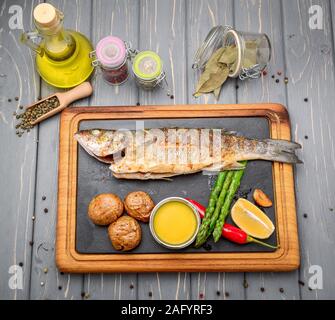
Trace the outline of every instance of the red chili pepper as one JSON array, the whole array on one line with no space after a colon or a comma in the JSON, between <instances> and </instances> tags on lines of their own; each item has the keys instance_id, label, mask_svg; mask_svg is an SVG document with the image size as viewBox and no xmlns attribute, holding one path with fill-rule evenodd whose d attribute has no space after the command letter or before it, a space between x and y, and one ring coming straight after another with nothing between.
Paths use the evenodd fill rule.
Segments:
<instances>
[{"instance_id":1,"label":"red chili pepper","mask_svg":"<svg viewBox=\"0 0 335 320\"><path fill-rule=\"evenodd\" d=\"M273 249L277 249L279 247L273 246L271 245L258 240L248 235L247 233L240 229L234 226L227 223L225 223L222 230L222 236L226 239L238 244L246 244L252 242L268 247ZM194 205L197 209L201 218L203 218L205 215L206 208L202 205L193 199L185 198L188 201Z\"/></svg>"},{"instance_id":2,"label":"red chili pepper","mask_svg":"<svg viewBox=\"0 0 335 320\"><path fill-rule=\"evenodd\" d=\"M188 201L195 206L199 213L201 219L203 219L205 215L206 209L205 207L196 201L192 199L188 198L184 198Z\"/></svg>"}]
</instances>

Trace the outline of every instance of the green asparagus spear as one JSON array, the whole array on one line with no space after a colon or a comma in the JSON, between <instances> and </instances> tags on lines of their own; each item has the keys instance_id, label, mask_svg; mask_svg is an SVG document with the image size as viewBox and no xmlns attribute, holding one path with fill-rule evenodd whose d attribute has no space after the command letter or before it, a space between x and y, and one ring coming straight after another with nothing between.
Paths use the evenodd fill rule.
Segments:
<instances>
[{"instance_id":1,"label":"green asparagus spear","mask_svg":"<svg viewBox=\"0 0 335 320\"><path fill-rule=\"evenodd\" d=\"M240 183L244 173L244 169L240 170L238 170L233 173L233 177L226 197L219 216L216 222L213 234L214 240L216 243L220 238L222 233L222 229L229 211L233 198L240 185Z\"/></svg>"},{"instance_id":2,"label":"green asparagus spear","mask_svg":"<svg viewBox=\"0 0 335 320\"><path fill-rule=\"evenodd\" d=\"M216 223L217 220L220 214L221 209L224 204L227 192L232 181L232 180L234 173L233 171L229 171L225 180L221 191L216 204L215 210L211 218L211 219L206 239L211 235L215 227Z\"/></svg>"},{"instance_id":3,"label":"green asparagus spear","mask_svg":"<svg viewBox=\"0 0 335 320\"><path fill-rule=\"evenodd\" d=\"M208 229L211 219L211 217L215 209L216 203L219 195L224 183L227 173L228 172L224 171L219 173L216 181L214 186L211 191L209 200L207 208L206 207L205 217L204 217L198 233L195 246L198 247L202 245L206 240L207 232L208 234ZM204 241L202 240L205 239Z\"/></svg>"}]
</instances>

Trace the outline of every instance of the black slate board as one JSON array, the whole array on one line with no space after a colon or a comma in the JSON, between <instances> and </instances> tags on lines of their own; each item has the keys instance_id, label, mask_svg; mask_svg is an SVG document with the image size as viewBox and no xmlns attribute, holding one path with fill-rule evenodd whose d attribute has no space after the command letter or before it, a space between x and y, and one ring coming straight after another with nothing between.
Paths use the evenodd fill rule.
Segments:
<instances>
[{"instance_id":1,"label":"black slate board","mask_svg":"<svg viewBox=\"0 0 335 320\"><path fill-rule=\"evenodd\" d=\"M89 219L87 215L88 204L95 195L102 193L115 193L123 199L130 192L138 190L148 192L156 203L167 197L174 196L189 197L207 206L211 186L214 184L216 176L210 176L200 173L176 177L171 181L152 180L146 181L114 179L108 165L101 163L86 153L80 146L78 152L78 174L76 228L76 250L80 253L93 254L120 253L114 250L108 237L107 227L95 226ZM247 118L163 119L144 120L144 128L182 127L191 128L223 128L237 132L247 137L260 139L269 138L269 125L267 119L259 117L251 117ZM190 247L176 251L162 247L152 238L148 224L141 223L142 231L142 240L140 245L129 253L141 253L192 252L266 252L274 250L256 244L238 245L223 239L216 243L211 240L202 248L198 249ZM259 187L273 200L272 162L263 161L249 161L239 190L240 196L244 196L252 201L252 190ZM97 128L112 129L136 129L136 120L95 120L93 121L81 121L80 130ZM276 226L275 212L274 207L263 209ZM276 232L266 241L273 245L277 245ZM226 222L233 224L230 216Z\"/></svg>"}]
</instances>

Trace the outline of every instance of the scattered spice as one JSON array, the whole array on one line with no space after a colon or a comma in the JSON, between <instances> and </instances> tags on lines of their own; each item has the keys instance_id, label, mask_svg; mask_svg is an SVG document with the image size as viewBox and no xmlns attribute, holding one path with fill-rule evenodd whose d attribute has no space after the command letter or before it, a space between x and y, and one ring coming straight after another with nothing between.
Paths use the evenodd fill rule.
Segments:
<instances>
[{"instance_id":1,"label":"scattered spice","mask_svg":"<svg viewBox=\"0 0 335 320\"><path fill-rule=\"evenodd\" d=\"M282 293L284 293L284 289L282 288L281 288L278 290Z\"/></svg>"},{"instance_id":2,"label":"scattered spice","mask_svg":"<svg viewBox=\"0 0 335 320\"><path fill-rule=\"evenodd\" d=\"M136 105L139 106L140 106L140 102L137 102Z\"/></svg>"},{"instance_id":3,"label":"scattered spice","mask_svg":"<svg viewBox=\"0 0 335 320\"><path fill-rule=\"evenodd\" d=\"M262 286L260 289L261 292L264 292L265 290L264 286L263 288Z\"/></svg>"},{"instance_id":4,"label":"scattered spice","mask_svg":"<svg viewBox=\"0 0 335 320\"><path fill-rule=\"evenodd\" d=\"M46 208L44 208L44 213L48 213L48 209Z\"/></svg>"},{"instance_id":5,"label":"scattered spice","mask_svg":"<svg viewBox=\"0 0 335 320\"><path fill-rule=\"evenodd\" d=\"M23 267L23 262L20 262L19 265L21 267Z\"/></svg>"},{"instance_id":6,"label":"scattered spice","mask_svg":"<svg viewBox=\"0 0 335 320\"><path fill-rule=\"evenodd\" d=\"M43 271L45 274L48 273L48 268L46 266L43 270Z\"/></svg>"},{"instance_id":7,"label":"scattered spice","mask_svg":"<svg viewBox=\"0 0 335 320\"><path fill-rule=\"evenodd\" d=\"M90 294L88 293L86 293L84 297L85 299L89 299L90 298Z\"/></svg>"},{"instance_id":8,"label":"scattered spice","mask_svg":"<svg viewBox=\"0 0 335 320\"><path fill-rule=\"evenodd\" d=\"M85 292L82 292L81 295L82 298L86 297L85 296Z\"/></svg>"},{"instance_id":9,"label":"scattered spice","mask_svg":"<svg viewBox=\"0 0 335 320\"><path fill-rule=\"evenodd\" d=\"M265 76L267 75L267 71L265 70L263 70L262 75Z\"/></svg>"},{"instance_id":10,"label":"scattered spice","mask_svg":"<svg viewBox=\"0 0 335 320\"><path fill-rule=\"evenodd\" d=\"M151 296L152 298L152 294L153 295L151 291L150 290L148 294L150 298Z\"/></svg>"},{"instance_id":11,"label":"scattered spice","mask_svg":"<svg viewBox=\"0 0 335 320\"><path fill-rule=\"evenodd\" d=\"M203 293L199 293L199 298L202 299L204 298L204 294Z\"/></svg>"},{"instance_id":12,"label":"scattered spice","mask_svg":"<svg viewBox=\"0 0 335 320\"><path fill-rule=\"evenodd\" d=\"M64 272L60 272L61 275L64 275Z\"/></svg>"},{"instance_id":13,"label":"scattered spice","mask_svg":"<svg viewBox=\"0 0 335 320\"><path fill-rule=\"evenodd\" d=\"M236 89L239 89L239 87L240 86L236 85Z\"/></svg>"},{"instance_id":14,"label":"scattered spice","mask_svg":"<svg viewBox=\"0 0 335 320\"><path fill-rule=\"evenodd\" d=\"M11 102L12 101L9 97L8 100L8 102Z\"/></svg>"},{"instance_id":15,"label":"scattered spice","mask_svg":"<svg viewBox=\"0 0 335 320\"><path fill-rule=\"evenodd\" d=\"M134 285L132 284L130 284L129 288L132 289L134 289Z\"/></svg>"},{"instance_id":16,"label":"scattered spice","mask_svg":"<svg viewBox=\"0 0 335 320\"><path fill-rule=\"evenodd\" d=\"M43 286L46 284L42 281L41 283L40 281L40 285Z\"/></svg>"},{"instance_id":17,"label":"scattered spice","mask_svg":"<svg viewBox=\"0 0 335 320\"><path fill-rule=\"evenodd\" d=\"M170 95L170 99L174 99L174 95Z\"/></svg>"},{"instance_id":18,"label":"scattered spice","mask_svg":"<svg viewBox=\"0 0 335 320\"><path fill-rule=\"evenodd\" d=\"M304 218L307 218L308 216L305 212L303 215Z\"/></svg>"},{"instance_id":19,"label":"scattered spice","mask_svg":"<svg viewBox=\"0 0 335 320\"><path fill-rule=\"evenodd\" d=\"M279 70L277 73L278 76L281 76L282 74L281 70L280 72Z\"/></svg>"},{"instance_id":20,"label":"scattered spice","mask_svg":"<svg viewBox=\"0 0 335 320\"><path fill-rule=\"evenodd\" d=\"M225 296L228 297L230 296L229 292L225 292Z\"/></svg>"},{"instance_id":21,"label":"scattered spice","mask_svg":"<svg viewBox=\"0 0 335 320\"><path fill-rule=\"evenodd\" d=\"M19 97L15 97L15 101L18 101L19 99Z\"/></svg>"},{"instance_id":22,"label":"scattered spice","mask_svg":"<svg viewBox=\"0 0 335 320\"><path fill-rule=\"evenodd\" d=\"M248 288L248 284L246 280L243 281L243 286L244 288Z\"/></svg>"},{"instance_id":23,"label":"scattered spice","mask_svg":"<svg viewBox=\"0 0 335 320\"><path fill-rule=\"evenodd\" d=\"M270 76L274 79L275 77L275 75Z\"/></svg>"},{"instance_id":24,"label":"scattered spice","mask_svg":"<svg viewBox=\"0 0 335 320\"><path fill-rule=\"evenodd\" d=\"M32 246L33 246L34 242L33 241L29 241L29 245Z\"/></svg>"},{"instance_id":25,"label":"scattered spice","mask_svg":"<svg viewBox=\"0 0 335 320\"><path fill-rule=\"evenodd\" d=\"M46 196L42 196L42 200L45 201L46 200Z\"/></svg>"},{"instance_id":26,"label":"scattered spice","mask_svg":"<svg viewBox=\"0 0 335 320\"><path fill-rule=\"evenodd\" d=\"M308 290L310 291L314 290L310 287L308 287Z\"/></svg>"},{"instance_id":27,"label":"scattered spice","mask_svg":"<svg viewBox=\"0 0 335 320\"><path fill-rule=\"evenodd\" d=\"M333 208L329 208L329 209L332 213L334 209Z\"/></svg>"},{"instance_id":28,"label":"scattered spice","mask_svg":"<svg viewBox=\"0 0 335 320\"><path fill-rule=\"evenodd\" d=\"M221 294L221 292L219 290L216 292L217 296L220 296Z\"/></svg>"},{"instance_id":29,"label":"scattered spice","mask_svg":"<svg viewBox=\"0 0 335 320\"><path fill-rule=\"evenodd\" d=\"M298 283L302 286L306 285L305 284L303 281L299 280Z\"/></svg>"},{"instance_id":30,"label":"scattered spice","mask_svg":"<svg viewBox=\"0 0 335 320\"><path fill-rule=\"evenodd\" d=\"M304 102L308 102L308 98L304 98Z\"/></svg>"},{"instance_id":31,"label":"scattered spice","mask_svg":"<svg viewBox=\"0 0 335 320\"><path fill-rule=\"evenodd\" d=\"M35 220L35 216L32 216L32 220Z\"/></svg>"},{"instance_id":32,"label":"scattered spice","mask_svg":"<svg viewBox=\"0 0 335 320\"><path fill-rule=\"evenodd\" d=\"M62 286L58 286L58 290L62 290Z\"/></svg>"},{"instance_id":33,"label":"scattered spice","mask_svg":"<svg viewBox=\"0 0 335 320\"><path fill-rule=\"evenodd\" d=\"M278 79L276 79L276 83L279 83L281 81Z\"/></svg>"},{"instance_id":34,"label":"scattered spice","mask_svg":"<svg viewBox=\"0 0 335 320\"><path fill-rule=\"evenodd\" d=\"M288 84L289 81L287 77L284 78L284 83L287 84Z\"/></svg>"},{"instance_id":35,"label":"scattered spice","mask_svg":"<svg viewBox=\"0 0 335 320\"><path fill-rule=\"evenodd\" d=\"M23 132L33 128L33 122L43 115L58 107L60 103L57 97L55 96L50 97L50 98L38 103L31 107L26 109L22 114L16 115L16 119L21 119L21 121L18 125L18 128L22 130L18 133L17 133L19 136L23 134Z\"/></svg>"},{"instance_id":36,"label":"scattered spice","mask_svg":"<svg viewBox=\"0 0 335 320\"><path fill-rule=\"evenodd\" d=\"M22 105L20 105L19 108L21 110L23 110L24 106Z\"/></svg>"}]
</instances>

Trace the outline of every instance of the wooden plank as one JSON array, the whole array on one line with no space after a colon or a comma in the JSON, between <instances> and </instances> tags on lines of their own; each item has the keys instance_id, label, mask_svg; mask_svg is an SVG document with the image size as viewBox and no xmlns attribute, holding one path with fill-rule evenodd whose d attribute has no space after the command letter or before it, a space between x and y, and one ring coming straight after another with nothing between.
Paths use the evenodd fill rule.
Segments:
<instances>
[{"instance_id":1,"label":"wooden plank","mask_svg":"<svg viewBox=\"0 0 335 320\"><path fill-rule=\"evenodd\" d=\"M92 15L93 19L92 24L92 42L96 45L101 38L109 35L113 35L131 43L135 49L138 44L139 3L129 0L125 1L95 0L92 4ZM86 291L92 299L135 299L137 295L137 278L136 274L91 274L85 277L84 286ZM119 86L111 86L104 82L100 74L96 74L93 80L94 94L91 100L91 105L136 105L138 98L138 90L134 82L130 76L127 82ZM129 70L132 65L129 63Z\"/></svg>"},{"instance_id":2,"label":"wooden plank","mask_svg":"<svg viewBox=\"0 0 335 320\"><path fill-rule=\"evenodd\" d=\"M272 47L272 58L268 70L268 74L257 80L238 81L239 90L237 95L238 103L253 102L277 102L286 105L286 97L285 84L283 80L285 76L285 64L283 48L282 23L280 14L281 10L280 2L268 0L246 1L240 0L234 2L235 13L235 26L236 30L268 34ZM299 299L298 271L280 274L276 273L258 273L246 274L245 282L247 299ZM271 78L274 73L275 79ZM279 83L275 82L279 78ZM281 73L280 77L277 72Z\"/></svg>"},{"instance_id":3,"label":"wooden plank","mask_svg":"<svg viewBox=\"0 0 335 320\"><path fill-rule=\"evenodd\" d=\"M210 29L217 25L234 25L233 4L233 0L213 0L205 1L199 0L197 1L187 1L187 15L185 21L189 21L186 24L187 60L188 102L200 104L213 103L236 103L236 81L233 79L228 80L222 89L219 101L218 102L212 94L204 95L199 98L194 98L193 95L200 72L192 69L191 67L193 63L195 54L197 50L202 44ZM244 299L244 292L243 283L244 277L243 273L196 273L191 275L191 299Z\"/></svg>"},{"instance_id":4,"label":"wooden plank","mask_svg":"<svg viewBox=\"0 0 335 320\"><path fill-rule=\"evenodd\" d=\"M0 124L1 146L0 160L1 164L0 171L1 178L0 187L1 217L0 230L1 239L0 254L1 258L0 271L0 300L9 299L29 299L30 273L31 247L29 243L32 238L34 203L36 156L37 145L36 141L37 133L36 129L18 139L15 128L16 122L12 112L21 112L19 105L26 105L35 100L39 93L39 82L38 77L34 70L34 62L29 50L18 41L22 30L18 29L12 30L9 26L9 20L12 16L15 23L14 12L9 10L15 9L10 1L3 1L0 6ZM27 30L31 28L30 18L29 14L38 1L16 1L15 3L22 11L28 13L23 15L23 28ZM15 266L19 269L22 262L22 283L19 283L20 274L17 270L19 287L9 287L9 281L15 270L9 269Z\"/></svg>"},{"instance_id":5,"label":"wooden plank","mask_svg":"<svg viewBox=\"0 0 335 320\"><path fill-rule=\"evenodd\" d=\"M157 52L162 58L169 85L173 93L174 99L168 98L164 90L157 88L157 90L146 92L141 90L139 93L139 102L144 105L156 104L187 103L187 79L186 72L187 68L186 59L186 45L185 41L186 33L186 20L185 1L170 0L166 1L145 0L141 0L140 4L139 39L139 50L152 50ZM189 274L182 273L160 274L138 274L138 299L188 299L190 296L190 285Z\"/></svg>"},{"instance_id":6,"label":"wooden plank","mask_svg":"<svg viewBox=\"0 0 335 320\"><path fill-rule=\"evenodd\" d=\"M57 190L58 168L58 154L59 114L49 119L39 125L39 135L37 175L35 206L35 212L36 218L34 232L34 250L32 262L31 285L31 299L81 299L81 294L83 290L83 277L80 275L63 274L58 271L55 265L55 237L57 209ZM53 0L49 2L64 13L65 16L64 27L80 31L89 38L91 29L91 0L80 1L80 6L78 1ZM42 82L41 95L44 96L60 90L51 87ZM81 103L88 104L89 99L83 99L82 101L74 103L77 105ZM42 196L46 196L46 201L42 200ZM44 211L45 208L49 210L46 214ZM47 274L43 271L47 268Z\"/></svg>"},{"instance_id":7,"label":"wooden plank","mask_svg":"<svg viewBox=\"0 0 335 320\"><path fill-rule=\"evenodd\" d=\"M334 296L335 284L332 267L335 263L335 256L329 253L333 251L335 239L334 233L335 223L334 219L335 203L335 172L334 168L335 162L334 142L335 131L333 123L335 116L335 111L333 104L335 99L334 82L334 56L329 1L283 1L285 51L289 82L287 88L288 102L292 123L292 130L295 139L303 145L301 156L304 164L296 168L296 193L298 202L299 226L301 245L302 262L300 276L305 285L301 287L301 295L303 299L326 299ZM321 6L323 14L323 30L309 29L309 8L313 5ZM323 273L323 290L308 288L308 284L314 272L311 266L321 266Z\"/></svg>"}]
</instances>

